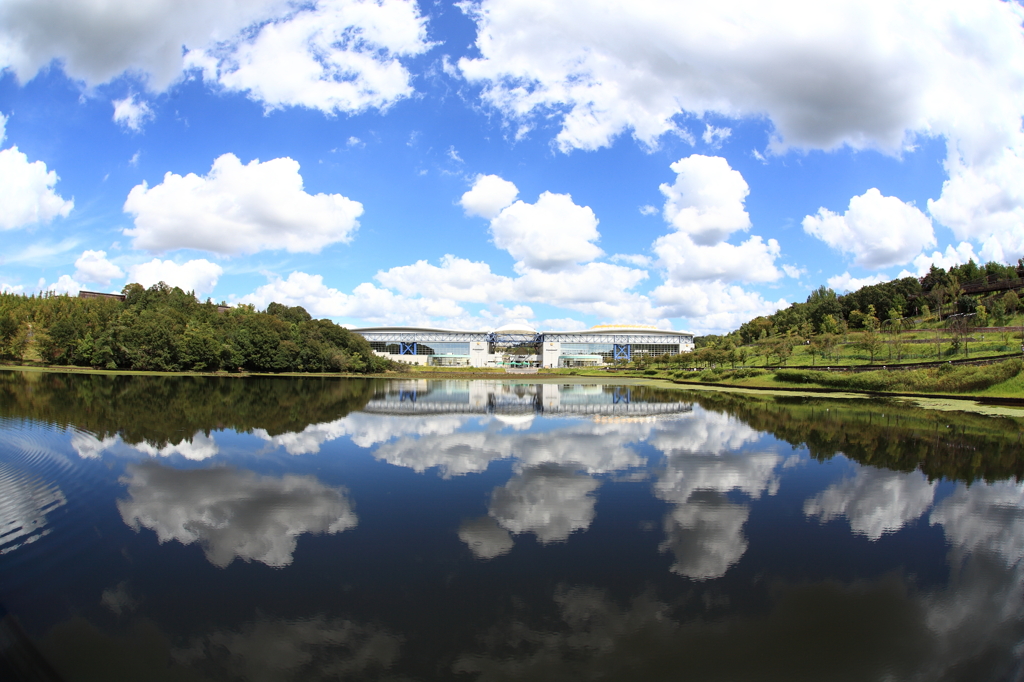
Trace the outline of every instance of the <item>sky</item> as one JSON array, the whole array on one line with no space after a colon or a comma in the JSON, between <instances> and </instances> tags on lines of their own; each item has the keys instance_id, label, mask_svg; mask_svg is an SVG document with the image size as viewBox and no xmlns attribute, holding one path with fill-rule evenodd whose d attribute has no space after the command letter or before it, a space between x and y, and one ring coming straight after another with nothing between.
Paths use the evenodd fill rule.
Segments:
<instances>
[{"instance_id":1,"label":"sky","mask_svg":"<svg viewBox=\"0 0 1024 682\"><path fill-rule=\"evenodd\" d=\"M1014 0L750 1L619 0L0 0L0 290L23 293L121 290L126 283L169 283L217 302L296 305L347 326L416 325L485 330L516 321L540 330L573 330L598 324L637 323L700 333L719 333L798 301L823 284L842 292L967 261L1015 263L1024 255L1024 7Z\"/></svg>"}]
</instances>

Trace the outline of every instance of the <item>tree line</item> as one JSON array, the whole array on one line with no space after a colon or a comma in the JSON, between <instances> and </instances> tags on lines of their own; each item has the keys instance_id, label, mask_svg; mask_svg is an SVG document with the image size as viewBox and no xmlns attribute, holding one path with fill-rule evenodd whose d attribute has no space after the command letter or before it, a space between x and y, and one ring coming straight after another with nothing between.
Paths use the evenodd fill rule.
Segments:
<instances>
[{"instance_id":1,"label":"tree line","mask_svg":"<svg viewBox=\"0 0 1024 682\"><path fill-rule=\"evenodd\" d=\"M76 298L48 293L36 296L0 293L0 358L22 361L36 354L43 364L87 366L95 368L166 371L335 372L370 373L383 371L391 366L390 360L374 355L366 339L326 319L315 320L303 307L271 303L263 313L246 304L227 309L210 301L199 302L194 294L161 282L148 288L134 282L123 287L124 301L113 298Z\"/></svg>"},{"instance_id":2,"label":"tree line","mask_svg":"<svg viewBox=\"0 0 1024 682\"><path fill-rule=\"evenodd\" d=\"M795 303L770 315L756 317L726 335L709 335L694 338L699 361L717 364L737 361L736 351L743 346L753 346L753 350L740 355L760 355L783 365L797 343L810 344L812 355L826 361L837 356L840 337L852 330L860 332L854 344L869 355L872 362L886 343L895 344L897 353L901 352L898 332L907 327L910 318L942 320L954 314L973 314L974 326L1003 325L1021 309L1019 295L1012 289L1024 276L1024 258L1015 265L1004 265L994 262L979 266L973 261L944 270L933 265L923 278L907 277L864 287L842 296L824 285L813 291L804 303ZM972 294L973 289L994 287L1000 283L1006 284L1006 290ZM880 335L886 331L894 333L887 342Z\"/></svg>"}]
</instances>

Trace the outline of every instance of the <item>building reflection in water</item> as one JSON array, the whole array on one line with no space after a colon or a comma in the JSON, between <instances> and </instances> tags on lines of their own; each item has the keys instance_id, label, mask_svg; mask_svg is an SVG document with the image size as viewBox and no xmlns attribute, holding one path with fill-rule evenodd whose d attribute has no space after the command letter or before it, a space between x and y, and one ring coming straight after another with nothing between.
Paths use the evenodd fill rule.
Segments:
<instances>
[{"instance_id":1,"label":"building reflection in water","mask_svg":"<svg viewBox=\"0 0 1024 682\"><path fill-rule=\"evenodd\" d=\"M482 382L394 382L336 394L363 396L362 409L319 410L320 420L280 419L288 428L250 423L243 429L158 426L161 437L146 439L109 431L45 426L6 430L7 459L0 462L1 551L48 576L31 590L7 590L40 652L59 671L89 671L97 679L418 679L464 675L469 679L673 679L682 670L689 679L1005 680L1019 677L1024 639L1024 485L1014 480L1013 429L1000 422L943 416L942 431L929 413L858 403L813 403L658 392L643 387ZM1002 452L980 463L988 478L944 479L932 466L962 472L964 463L947 452ZM68 536L106 559L61 558ZM105 481L90 500L69 471ZM860 452L901 463L903 470L857 463Z\"/></svg>"}]
</instances>

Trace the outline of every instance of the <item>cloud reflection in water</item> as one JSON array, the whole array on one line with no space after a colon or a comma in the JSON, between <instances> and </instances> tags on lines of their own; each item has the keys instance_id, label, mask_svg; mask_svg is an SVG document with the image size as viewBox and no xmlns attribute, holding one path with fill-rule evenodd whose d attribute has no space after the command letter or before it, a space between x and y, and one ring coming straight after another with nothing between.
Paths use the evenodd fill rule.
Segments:
<instances>
[{"instance_id":1,"label":"cloud reflection in water","mask_svg":"<svg viewBox=\"0 0 1024 682\"><path fill-rule=\"evenodd\" d=\"M208 561L219 567L227 567L235 558L258 561L275 568L291 564L298 536L304 533L338 533L356 527L357 517L343 489L325 486L312 476L288 475L278 478L258 475L250 471L224 467L194 470L176 470L152 461L128 465L126 476L120 480L128 486L129 499L118 500L117 506L124 522L135 530L145 527L154 530L161 543L176 540L184 544L201 543Z\"/></svg>"}]
</instances>

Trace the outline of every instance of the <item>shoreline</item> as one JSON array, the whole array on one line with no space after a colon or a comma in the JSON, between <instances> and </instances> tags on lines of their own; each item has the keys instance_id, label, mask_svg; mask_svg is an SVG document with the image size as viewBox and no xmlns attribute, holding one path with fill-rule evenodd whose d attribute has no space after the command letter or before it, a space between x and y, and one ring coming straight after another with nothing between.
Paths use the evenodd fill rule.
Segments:
<instances>
[{"instance_id":1,"label":"shoreline","mask_svg":"<svg viewBox=\"0 0 1024 682\"><path fill-rule=\"evenodd\" d=\"M358 379L399 380L475 380L510 381L521 383L591 383L646 386L669 390L714 391L763 395L844 399L890 398L909 401L927 409L949 409L1004 416L1024 417L1024 398L932 393L911 393L864 391L819 387L758 386L715 382L679 381L668 377L610 374L550 373L524 374L510 374L503 371L434 371L388 372L376 374L317 373L183 372L170 372L98 369L79 367L0 365L0 371L14 371L47 374L82 374L101 375L238 378L256 377Z\"/></svg>"}]
</instances>

